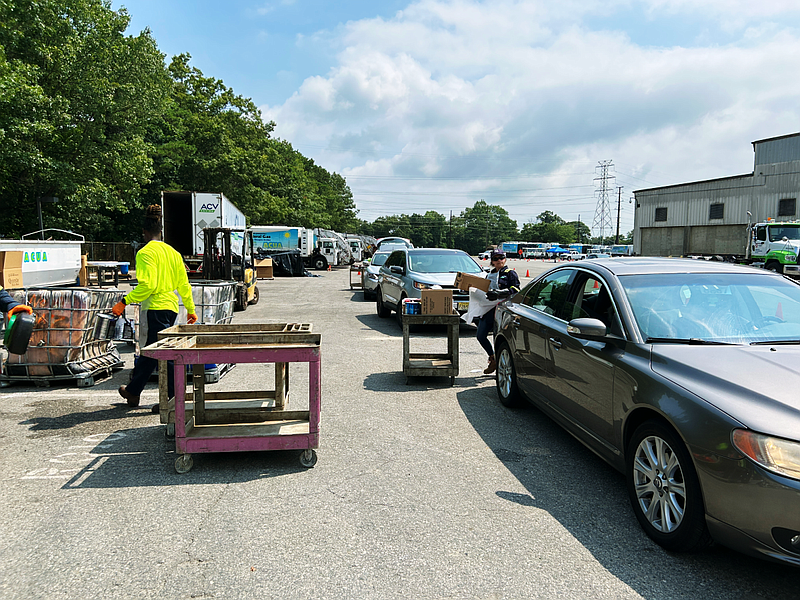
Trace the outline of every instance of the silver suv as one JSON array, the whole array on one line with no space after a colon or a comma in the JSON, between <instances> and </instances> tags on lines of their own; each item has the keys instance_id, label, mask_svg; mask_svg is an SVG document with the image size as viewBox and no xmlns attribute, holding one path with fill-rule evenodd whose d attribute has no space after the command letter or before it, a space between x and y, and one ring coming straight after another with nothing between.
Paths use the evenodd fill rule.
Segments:
<instances>
[{"instance_id":1,"label":"silver suv","mask_svg":"<svg viewBox=\"0 0 800 600\"><path fill-rule=\"evenodd\" d=\"M378 274L378 287L376 291L377 314L381 317L388 317L394 309L400 322L402 300L406 298L420 298L422 290L436 286L446 289L453 289L454 308L461 314L467 312L469 304L469 294L454 287L456 273L461 272L476 275L485 275L484 269L471 257L461 250L431 248L396 249L381 267Z\"/></svg>"}]
</instances>

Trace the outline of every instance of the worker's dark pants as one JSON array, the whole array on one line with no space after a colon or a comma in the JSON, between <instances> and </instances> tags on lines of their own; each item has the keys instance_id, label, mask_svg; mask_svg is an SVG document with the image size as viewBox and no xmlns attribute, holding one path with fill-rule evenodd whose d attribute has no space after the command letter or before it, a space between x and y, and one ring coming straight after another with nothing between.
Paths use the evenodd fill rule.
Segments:
<instances>
[{"instance_id":1,"label":"worker's dark pants","mask_svg":"<svg viewBox=\"0 0 800 600\"><path fill-rule=\"evenodd\" d=\"M150 377L158 364L158 360L140 355L137 360L132 373L131 381L126 387L128 392L136 396L140 395ZM147 310L148 331L146 345L154 344L158 339L158 333L174 325L178 313L168 310ZM170 398L174 396L174 384L173 361L168 361L168 392Z\"/></svg>"},{"instance_id":2,"label":"worker's dark pants","mask_svg":"<svg viewBox=\"0 0 800 600\"><path fill-rule=\"evenodd\" d=\"M478 322L477 329L476 338L487 353L488 356L493 356L494 352L492 344L488 339L489 334L493 333L495 309L494 307L482 316L480 318Z\"/></svg>"}]
</instances>

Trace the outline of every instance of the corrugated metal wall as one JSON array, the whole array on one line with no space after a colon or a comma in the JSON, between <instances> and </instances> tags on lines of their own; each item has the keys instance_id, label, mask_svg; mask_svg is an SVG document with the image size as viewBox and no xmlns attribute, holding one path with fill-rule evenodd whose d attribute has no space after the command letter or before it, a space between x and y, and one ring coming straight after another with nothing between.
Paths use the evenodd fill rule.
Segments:
<instances>
[{"instance_id":1,"label":"corrugated metal wall","mask_svg":"<svg viewBox=\"0 0 800 600\"><path fill-rule=\"evenodd\" d=\"M785 137L760 141L754 143L755 151L755 163L757 173L759 165L780 163L800 160L800 135L794 135Z\"/></svg>"}]
</instances>

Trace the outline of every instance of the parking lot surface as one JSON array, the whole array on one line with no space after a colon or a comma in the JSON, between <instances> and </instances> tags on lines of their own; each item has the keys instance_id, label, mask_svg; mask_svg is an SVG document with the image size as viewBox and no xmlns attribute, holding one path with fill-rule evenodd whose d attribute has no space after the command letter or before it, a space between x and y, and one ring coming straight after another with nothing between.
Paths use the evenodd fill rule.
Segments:
<instances>
[{"instance_id":1,"label":"parking lot surface","mask_svg":"<svg viewBox=\"0 0 800 600\"><path fill-rule=\"evenodd\" d=\"M322 337L322 423L318 462L312 470L300 467L297 451L194 455L194 469L180 476L174 472L174 446L149 408L158 399L155 383L144 390L141 409L119 405L118 386L126 382L133 356L130 347L121 347L128 368L91 388L15 386L0 389L0 446L3 484L0 490L0 594L4 598L449 598L770 599L797 598L797 571L715 547L700 554L672 555L653 544L639 527L628 504L623 478L534 408L511 411L498 404L493 378L482 375L487 360L471 326L461 326L460 374L451 388L447 378L406 378L402 373L402 334L394 318L381 319L359 291L350 290L348 269L334 270L313 278L284 278L259 282L261 302L236 315L234 322L309 322ZM271 366L240 365L208 390L267 389L272 381ZM307 372L292 365L289 409L307 406ZM443 331L418 331L411 350L444 348ZM509 260L525 282L553 263Z\"/></svg>"}]
</instances>

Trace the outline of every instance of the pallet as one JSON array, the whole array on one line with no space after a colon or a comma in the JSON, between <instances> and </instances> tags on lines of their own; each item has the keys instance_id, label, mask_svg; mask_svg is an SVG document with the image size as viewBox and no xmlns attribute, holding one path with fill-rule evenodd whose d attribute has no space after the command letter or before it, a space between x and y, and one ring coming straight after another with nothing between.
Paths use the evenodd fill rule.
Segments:
<instances>
[{"instance_id":1,"label":"pallet","mask_svg":"<svg viewBox=\"0 0 800 600\"><path fill-rule=\"evenodd\" d=\"M53 384L68 384L72 382L78 387L84 388L93 386L100 382L110 378L115 371L121 370L124 366L124 362L121 361L112 365L99 368L87 373L72 375L49 376L45 377L21 376L16 376L0 375L0 383L3 387L15 384L32 384L38 387L49 387Z\"/></svg>"}]
</instances>

